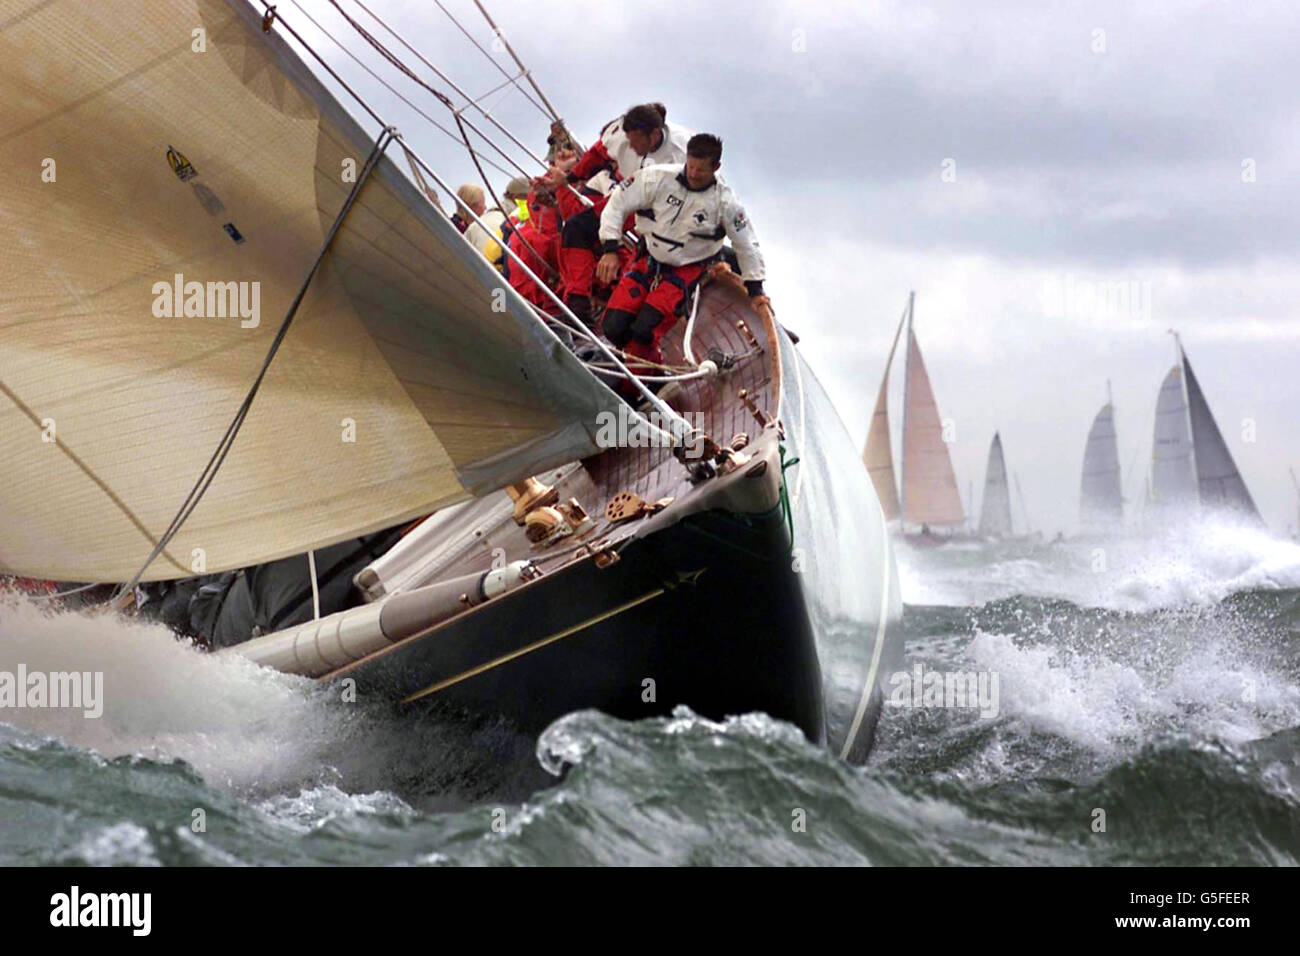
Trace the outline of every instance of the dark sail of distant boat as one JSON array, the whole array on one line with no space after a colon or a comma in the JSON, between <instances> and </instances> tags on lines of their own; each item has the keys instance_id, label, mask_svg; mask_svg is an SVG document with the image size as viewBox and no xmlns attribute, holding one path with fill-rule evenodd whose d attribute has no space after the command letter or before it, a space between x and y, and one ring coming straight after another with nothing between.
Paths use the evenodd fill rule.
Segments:
<instances>
[{"instance_id":1,"label":"dark sail of distant boat","mask_svg":"<svg viewBox=\"0 0 1300 956\"><path fill-rule=\"evenodd\" d=\"M1178 362L1165 377L1157 403L1153 450L1151 505L1157 519L1172 517L1171 512L1198 505L1203 509L1235 514L1259 524L1263 522L1218 426L1182 346L1178 341Z\"/></svg>"},{"instance_id":2,"label":"dark sail of distant boat","mask_svg":"<svg viewBox=\"0 0 1300 956\"><path fill-rule=\"evenodd\" d=\"M1123 508L1117 440L1113 414L1113 404L1109 400L1097 413L1088 435L1083 464L1081 486L1080 520L1084 530L1093 532L1116 529L1123 521Z\"/></svg>"},{"instance_id":3,"label":"dark sail of distant boat","mask_svg":"<svg viewBox=\"0 0 1300 956\"><path fill-rule=\"evenodd\" d=\"M995 433L990 447L979 527L979 534L986 536L1009 536L1012 530L1010 491L1000 434Z\"/></svg>"},{"instance_id":4,"label":"dark sail of distant boat","mask_svg":"<svg viewBox=\"0 0 1300 956\"><path fill-rule=\"evenodd\" d=\"M1208 405L1198 381L1184 352L1182 358L1187 389L1198 491L1202 507L1237 512L1258 522L1262 520Z\"/></svg>"}]
</instances>

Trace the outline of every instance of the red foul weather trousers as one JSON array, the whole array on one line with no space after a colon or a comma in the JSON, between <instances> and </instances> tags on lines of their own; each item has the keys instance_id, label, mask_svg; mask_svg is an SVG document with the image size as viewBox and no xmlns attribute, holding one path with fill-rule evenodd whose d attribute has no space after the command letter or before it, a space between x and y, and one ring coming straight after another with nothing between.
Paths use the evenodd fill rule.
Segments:
<instances>
[{"instance_id":1,"label":"red foul weather trousers","mask_svg":"<svg viewBox=\"0 0 1300 956\"><path fill-rule=\"evenodd\" d=\"M675 266L659 263L645 252L635 259L614 290L604 314L602 332L610 342L630 355L658 363L664 362L659 346L664 335L674 327L708 264L704 262ZM643 365L629 365L630 370L639 374L656 374L655 370Z\"/></svg>"}]
</instances>

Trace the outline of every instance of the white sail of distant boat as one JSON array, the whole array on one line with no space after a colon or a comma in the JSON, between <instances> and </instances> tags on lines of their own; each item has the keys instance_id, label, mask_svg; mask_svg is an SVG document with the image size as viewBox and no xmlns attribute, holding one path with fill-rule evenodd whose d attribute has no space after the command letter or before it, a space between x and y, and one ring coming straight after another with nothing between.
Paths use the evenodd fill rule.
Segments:
<instances>
[{"instance_id":1,"label":"white sail of distant boat","mask_svg":"<svg viewBox=\"0 0 1300 956\"><path fill-rule=\"evenodd\" d=\"M901 466L901 502L892 505L893 484L892 457L889 448L888 416L883 410L887 391L889 368L887 364L863 458L869 470L887 517L900 516L905 528L920 526L954 528L964 523L965 517L937 405L913 327L915 293L911 293L902 325L907 327Z\"/></svg>"},{"instance_id":2,"label":"white sail of distant boat","mask_svg":"<svg viewBox=\"0 0 1300 956\"><path fill-rule=\"evenodd\" d=\"M1262 525L1262 520L1214 417L1181 343L1175 334L1179 361L1166 377L1158 402L1153 453L1153 496L1158 512L1170 507L1197 505L1204 509L1232 513Z\"/></svg>"},{"instance_id":3,"label":"white sail of distant boat","mask_svg":"<svg viewBox=\"0 0 1300 956\"><path fill-rule=\"evenodd\" d=\"M142 11L121 1L89 4L27 2L7 5L0 55L0 168L10 172L0 196L0 429L0 506L7 522L0 567L65 581L128 580L163 535L242 401L358 175L369 173L257 394L257 404L201 502L143 577L151 580L242 567L313 549L392 525L598 451L595 422L620 403L514 296L500 310L484 292L498 277L385 154L367 168L377 140L340 107L302 62L262 39L261 15L245 4L202 0L149 4L147 30L130 28ZM66 69L44 70L30 52L59 43ZM195 54L189 39L200 27L214 52ZM93 56L73 42L94 35ZM211 315L215 286L224 306Z\"/></svg>"},{"instance_id":4,"label":"white sail of distant boat","mask_svg":"<svg viewBox=\"0 0 1300 956\"><path fill-rule=\"evenodd\" d=\"M1096 532L1117 529L1123 521L1123 502L1117 440L1113 412L1113 402L1109 400L1096 415L1088 435L1083 464L1081 483L1080 520L1085 531Z\"/></svg>"},{"instance_id":5,"label":"white sail of distant boat","mask_svg":"<svg viewBox=\"0 0 1300 956\"><path fill-rule=\"evenodd\" d=\"M909 302L899 323L892 342L862 457L877 494L886 521L899 518L900 510L897 486L895 481L887 403L890 370L900 336L911 310L913 296L909 296Z\"/></svg>"},{"instance_id":6,"label":"white sail of distant boat","mask_svg":"<svg viewBox=\"0 0 1300 956\"><path fill-rule=\"evenodd\" d=\"M1187 404L1181 365L1175 365L1164 379L1157 400L1153 439L1151 485L1151 508L1157 514L1183 509L1196 500L1197 493L1192 455L1192 440L1188 421Z\"/></svg>"},{"instance_id":7,"label":"white sail of distant boat","mask_svg":"<svg viewBox=\"0 0 1300 956\"><path fill-rule=\"evenodd\" d=\"M1005 537L1012 533L1012 522L1010 489L1000 435L995 432L989 452L979 528L980 535Z\"/></svg>"}]
</instances>

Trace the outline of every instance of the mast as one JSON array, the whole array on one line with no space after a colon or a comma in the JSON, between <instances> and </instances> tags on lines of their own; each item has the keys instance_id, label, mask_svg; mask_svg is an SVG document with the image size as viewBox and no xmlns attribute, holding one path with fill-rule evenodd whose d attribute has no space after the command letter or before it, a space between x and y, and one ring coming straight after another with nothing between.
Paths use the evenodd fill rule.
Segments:
<instances>
[{"instance_id":1,"label":"mast","mask_svg":"<svg viewBox=\"0 0 1300 956\"><path fill-rule=\"evenodd\" d=\"M911 345L913 337L912 329L915 292L910 290L906 316L906 330L905 371L902 431L899 477L900 491L900 526L905 530L907 511L906 479L907 461L908 398L911 372Z\"/></svg>"}]
</instances>

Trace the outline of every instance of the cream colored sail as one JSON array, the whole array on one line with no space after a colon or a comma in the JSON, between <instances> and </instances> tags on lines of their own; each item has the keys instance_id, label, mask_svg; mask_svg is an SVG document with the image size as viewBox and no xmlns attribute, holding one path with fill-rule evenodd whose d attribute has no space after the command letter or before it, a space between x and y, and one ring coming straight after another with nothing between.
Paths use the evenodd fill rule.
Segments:
<instances>
[{"instance_id":1,"label":"cream colored sail","mask_svg":"<svg viewBox=\"0 0 1300 956\"><path fill-rule=\"evenodd\" d=\"M903 444L903 522L909 525L954 526L964 523L964 514L937 406L917 341L909 321Z\"/></svg>"},{"instance_id":2,"label":"cream colored sail","mask_svg":"<svg viewBox=\"0 0 1300 956\"><path fill-rule=\"evenodd\" d=\"M66 580L121 581L135 573L189 492L260 368L274 334L380 130L360 127L243 0L0 0L0 440L0 570ZM225 464L195 512L145 578L174 577L262 562L393 524L595 451L596 415L618 401L529 317L522 303L403 175L390 157L367 183L294 322ZM163 294L176 283L203 315L164 315ZM215 315L227 290L244 290L247 315ZM204 283L202 297L187 296L186 282Z\"/></svg>"},{"instance_id":3,"label":"cream colored sail","mask_svg":"<svg viewBox=\"0 0 1300 956\"><path fill-rule=\"evenodd\" d=\"M909 297L909 307L900 321L892 341L862 457L875 489L886 521L899 518L900 510L892 454L887 402L890 370L901 332L910 312L911 302Z\"/></svg>"}]
</instances>

